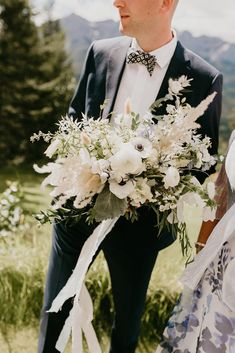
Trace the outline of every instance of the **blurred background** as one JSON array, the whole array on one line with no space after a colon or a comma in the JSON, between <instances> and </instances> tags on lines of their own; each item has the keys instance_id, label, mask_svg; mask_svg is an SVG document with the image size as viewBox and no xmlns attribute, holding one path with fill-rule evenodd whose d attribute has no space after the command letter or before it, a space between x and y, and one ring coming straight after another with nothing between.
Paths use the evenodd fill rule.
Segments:
<instances>
[{"instance_id":1,"label":"blurred background","mask_svg":"<svg viewBox=\"0 0 235 353\"><path fill-rule=\"evenodd\" d=\"M69 103L80 75L87 49L94 40L119 35L117 13L110 0L0 0L0 341L1 353L31 353L36 350L38 324L42 302L43 289L50 245L50 225L38 226L33 214L48 206L50 200L47 193L40 190L41 177L33 173L32 164L42 162L45 146L42 142L30 143L30 136L39 131L47 132L56 129L56 123L67 111ZM224 75L223 109L220 132L220 153L224 153L231 130L235 127L235 37L233 27L235 20L235 0L226 0L222 5L220 0L180 0L174 21L174 26L182 43L218 68ZM153 352L171 310L178 296L180 287L177 280L184 267L180 249L177 243L160 254L157 267L153 274L148 293L145 313L143 319L139 352L146 353ZM95 312L95 325L105 353L108 348L108 337L112 321L113 309L109 278L102 254L98 258L88 274L87 283L94 300ZM188 226L192 243L197 234L199 223L197 209L188 209Z\"/></svg>"}]
</instances>

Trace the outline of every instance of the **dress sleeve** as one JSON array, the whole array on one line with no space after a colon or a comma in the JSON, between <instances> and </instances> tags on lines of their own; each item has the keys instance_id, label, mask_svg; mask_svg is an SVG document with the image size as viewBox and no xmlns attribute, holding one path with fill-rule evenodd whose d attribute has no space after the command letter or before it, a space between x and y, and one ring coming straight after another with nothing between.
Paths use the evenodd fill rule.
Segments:
<instances>
[{"instance_id":1,"label":"dress sleeve","mask_svg":"<svg viewBox=\"0 0 235 353\"><path fill-rule=\"evenodd\" d=\"M219 173L215 183L216 193L215 200L218 206L217 205L216 219L220 219L223 217L227 210L228 200L228 182L225 169L225 163L223 163L222 167Z\"/></svg>"},{"instance_id":2,"label":"dress sleeve","mask_svg":"<svg viewBox=\"0 0 235 353\"><path fill-rule=\"evenodd\" d=\"M228 209L229 203L229 199L231 191L229 187L229 183L227 175L225 166L226 158L225 159L221 169L216 180L215 185L216 193L215 200L218 206L217 205L216 219L221 219L224 215ZM230 137L229 141L227 155L232 143L235 139L235 130L233 130Z\"/></svg>"}]
</instances>

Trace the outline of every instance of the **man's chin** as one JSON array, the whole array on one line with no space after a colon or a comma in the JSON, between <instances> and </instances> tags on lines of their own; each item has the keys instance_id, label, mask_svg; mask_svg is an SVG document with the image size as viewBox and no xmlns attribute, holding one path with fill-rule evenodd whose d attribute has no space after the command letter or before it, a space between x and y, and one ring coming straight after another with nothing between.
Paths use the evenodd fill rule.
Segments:
<instances>
[{"instance_id":1,"label":"man's chin","mask_svg":"<svg viewBox=\"0 0 235 353\"><path fill-rule=\"evenodd\" d=\"M119 28L119 32L122 34L124 34L124 29L122 24L120 21Z\"/></svg>"},{"instance_id":2,"label":"man's chin","mask_svg":"<svg viewBox=\"0 0 235 353\"><path fill-rule=\"evenodd\" d=\"M131 36L127 28L124 27L120 21L119 28L119 32L123 35L127 36Z\"/></svg>"}]
</instances>

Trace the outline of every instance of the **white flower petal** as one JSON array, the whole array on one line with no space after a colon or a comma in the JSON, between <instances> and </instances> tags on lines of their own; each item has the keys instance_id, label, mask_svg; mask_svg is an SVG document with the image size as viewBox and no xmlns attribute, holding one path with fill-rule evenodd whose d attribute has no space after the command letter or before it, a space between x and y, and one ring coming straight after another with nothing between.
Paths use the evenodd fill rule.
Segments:
<instances>
[{"instance_id":1,"label":"white flower petal","mask_svg":"<svg viewBox=\"0 0 235 353\"><path fill-rule=\"evenodd\" d=\"M48 147L44 153L47 157L51 158L54 154L60 145L61 143L59 139L55 139Z\"/></svg>"},{"instance_id":2,"label":"white flower petal","mask_svg":"<svg viewBox=\"0 0 235 353\"><path fill-rule=\"evenodd\" d=\"M205 207L203 210L203 216L202 214L203 221L213 221L215 219L216 213L216 208L213 208L213 209L210 207Z\"/></svg>"},{"instance_id":3,"label":"white flower petal","mask_svg":"<svg viewBox=\"0 0 235 353\"><path fill-rule=\"evenodd\" d=\"M166 174L164 178L163 179L165 188L174 187L178 185L180 181L180 175L178 169L174 167L169 167L166 172Z\"/></svg>"},{"instance_id":4,"label":"white flower petal","mask_svg":"<svg viewBox=\"0 0 235 353\"><path fill-rule=\"evenodd\" d=\"M130 143L126 143L121 146L120 150L109 159L111 166L113 172L123 176L123 177L127 174L138 174L145 170L145 166L142 160L141 156Z\"/></svg>"},{"instance_id":5,"label":"white flower petal","mask_svg":"<svg viewBox=\"0 0 235 353\"><path fill-rule=\"evenodd\" d=\"M125 184L121 185L116 182L116 181L113 180L109 182L110 186L109 187L111 192L120 199L123 199L127 197L134 190L135 186L134 182L132 181L127 181Z\"/></svg>"},{"instance_id":6,"label":"white flower petal","mask_svg":"<svg viewBox=\"0 0 235 353\"><path fill-rule=\"evenodd\" d=\"M215 196L215 184L212 182L208 182L207 185L207 189L208 195L211 200L213 200Z\"/></svg>"}]
</instances>

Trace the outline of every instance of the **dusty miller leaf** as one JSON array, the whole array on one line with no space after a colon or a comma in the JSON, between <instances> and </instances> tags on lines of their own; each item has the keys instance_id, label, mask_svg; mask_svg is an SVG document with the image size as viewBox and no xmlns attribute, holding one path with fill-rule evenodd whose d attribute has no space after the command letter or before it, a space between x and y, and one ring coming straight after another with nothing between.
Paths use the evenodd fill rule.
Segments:
<instances>
[{"instance_id":1,"label":"dusty miller leaf","mask_svg":"<svg viewBox=\"0 0 235 353\"><path fill-rule=\"evenodd\" d=\"M127 200L125 199L120 199L110 192L109 188L108 186L103 189L103 190L98 196L95 203L93 210L93 214L96 221L99 222L109 218L114 218L125 214L127 207Z\"/></svg>"}]
</instances>

